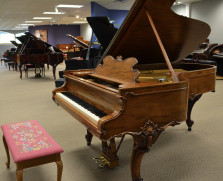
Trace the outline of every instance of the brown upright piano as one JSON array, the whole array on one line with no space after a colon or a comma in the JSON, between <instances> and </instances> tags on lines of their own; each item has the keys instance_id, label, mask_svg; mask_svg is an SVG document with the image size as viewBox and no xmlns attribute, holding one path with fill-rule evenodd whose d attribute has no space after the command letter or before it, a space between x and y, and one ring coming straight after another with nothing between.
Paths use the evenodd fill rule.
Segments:
<instances>
[{"instance_id":1,"label":"brown upright piano","mask_svg":"<svg viewBox=\"0 0 223 181\"><path fill-rule=\"evenodd\" d=\"M19 37L16 38L22 43L17 53L13 59L19 66L20 74L20 78L22 78L22 65L27 64L34 64L38 65L43 64L51 65L53 69L53 75L54 79L56 78L55 74L57 65L63 62L63 54L60 50L53 46L45 42L26 31L25 35L23 35Z\"/></svg>"},{"instance_id":2,"label":"brown upright piano","mask_svg":"<svg viewBox=\"0 0 223 181\"><path fill-rule=\"evenodd\" d=\"M131 173L133 181L142 181L140 174L140 166L142 157L156 141L160 134L169 126L174 126L186 120L190 131L193 124L193 122L190 118L191 111L193 106L203 93L215 90L215 66L200 64L187 64L177 63L177 61L182 59L195 49L206 39L210 32L210 27L205 23L187 18L176 14L170 9L175 0L137 0L134 4L122 25L118 31L105 52L101 62L95 69L71 71L65 72L66 83L61 87L53 91L53 100L87 128L86 140L89 146L93 135L99 138L102 142L102 165L106 164L110 167L116 167L119 163L117 153L120 145L116 147L115 138L120 137L123 139L126 134L132 135L134 142L131 159Z\"/></svg>"}]
</instances>

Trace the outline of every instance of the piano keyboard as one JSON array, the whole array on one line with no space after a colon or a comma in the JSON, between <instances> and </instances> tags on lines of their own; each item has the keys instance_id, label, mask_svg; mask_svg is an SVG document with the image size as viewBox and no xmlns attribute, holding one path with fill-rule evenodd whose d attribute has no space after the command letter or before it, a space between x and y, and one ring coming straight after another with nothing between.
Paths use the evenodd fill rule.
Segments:
<instances>
[{"instance_id":1,"label":"piano keyboard","mask_svg":"<svg viewBox=\"0 0 223 181\"><path fill-rule=\"evenodd\" d=\"M62 92L60 93L56 93L57 96L61 98L67 103L80 112L84 113L84 115L92 120L96 123L101 119L99 118L106 116L107 114L93 106L79 98L69 92Z\"/></svg>"}]
</instances>

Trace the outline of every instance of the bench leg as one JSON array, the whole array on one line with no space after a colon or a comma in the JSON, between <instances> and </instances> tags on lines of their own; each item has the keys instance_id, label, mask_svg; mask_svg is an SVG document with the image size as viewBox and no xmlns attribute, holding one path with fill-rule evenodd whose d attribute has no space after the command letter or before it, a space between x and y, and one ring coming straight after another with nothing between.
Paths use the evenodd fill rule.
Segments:
<instances>
[{"instance_id":1,"label":"bench leg","mask_svg":"<svg viewBox=\"0 0 223 181\"><path fill-rule=\"evenodd\" d=\"M61 160L60 155L57 157L56 166L57 164L57 181L61 181L62 177L63 164Z\"/></svg>"},{"instance_id":2,"label":"bench leg","mask_svg":"<svg viewBox=\"0 0 223 181\"><path fill-rule=\"evenodd\" d=\"M3 141L5 148L7 156L7 160L6 165L8 169L10 166L10 158L8 146L4 136L3 134Z\"/></svg>"},{"instance_id":3,"label":"bench leg","mask_svg":"<svg viewBox=\"0 0 223 181\"><path fill-rule=\"evenodd\" d=\"M16 173L17 181L23 181L23 170L21 170L17 168Z\"/></svg>"}]
</instances>

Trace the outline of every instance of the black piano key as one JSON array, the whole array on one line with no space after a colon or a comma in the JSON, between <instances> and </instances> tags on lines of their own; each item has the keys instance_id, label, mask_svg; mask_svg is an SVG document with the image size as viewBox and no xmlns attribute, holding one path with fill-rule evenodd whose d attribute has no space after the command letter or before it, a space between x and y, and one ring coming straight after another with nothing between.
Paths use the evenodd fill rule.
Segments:
<instances>
[{"instance_id":1,"label":"black piano key","mask_svg":"<svg viewBox=\"0 0 223 181\"><path fill-rule=\"evenodd\" d=\"M92 105L88 103L81 99L69 92L60 92L64 95L69 98L83 107L97 116L101 118L102 117L106 116L107 114L104 112L98 109Z\"/></svg>"}]
</instances>

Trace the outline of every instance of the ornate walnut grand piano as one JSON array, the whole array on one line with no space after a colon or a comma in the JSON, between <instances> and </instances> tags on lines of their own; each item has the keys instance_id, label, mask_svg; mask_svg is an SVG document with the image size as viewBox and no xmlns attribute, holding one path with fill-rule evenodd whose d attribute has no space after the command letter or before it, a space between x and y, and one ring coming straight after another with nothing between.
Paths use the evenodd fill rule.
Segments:
<instances>
[{"instance_id":1,"label":"ornate walnut grand piano","mask_svg":"<svg viewBox=\"0 0 223 181\"><path fill-rule=\"evenodd\" d=\"M25 64L34 64L38 65L43 64L51 65L53 68L53 74L54 78L56 78L55 76L56 66L61 63L63 62L63 56L62 52L58 49L47 43L36 37L27 31L24 35L16 38L23 44L20 45L18 50L16 54L13 55L12 59L15 63L19 65L20 74L20 78L22 78L22 65Z\"/></svg>"},{"instance_id":2,"label":"ornate walnut grand piano","mask_svg":"<svg viewBox=\"0 0 223 181\"><path fill-rule=\"evenodd\" d=\"M125 20L105 52L101 63L94 69L71 71L65 72L66 83L61 87L53 91L53 100L67 111L87 128L87 132L86 139L89 146L93 135L102 140L102 155L110 167L114 167L118 165L118 159L117 152L120 146L116 147L115 140L116 137L122 137L121 142L126 134L132 135L134 143L131 160L131 172L133 181L142 181L140 174L140 166L142 157L149 149L163 131L169 126L174 126L186 120L189 130L192 128L193 122L190 118L191 111L196 101L200 98L203 93L215 90L215 67L211 65L197 64L189 64L177 63L177 61L185 57L204 41L210 32L209 26L205 23L178 15L171 11L171 7L175 0L136 0Z\"/></svg>"}]
</instances>

